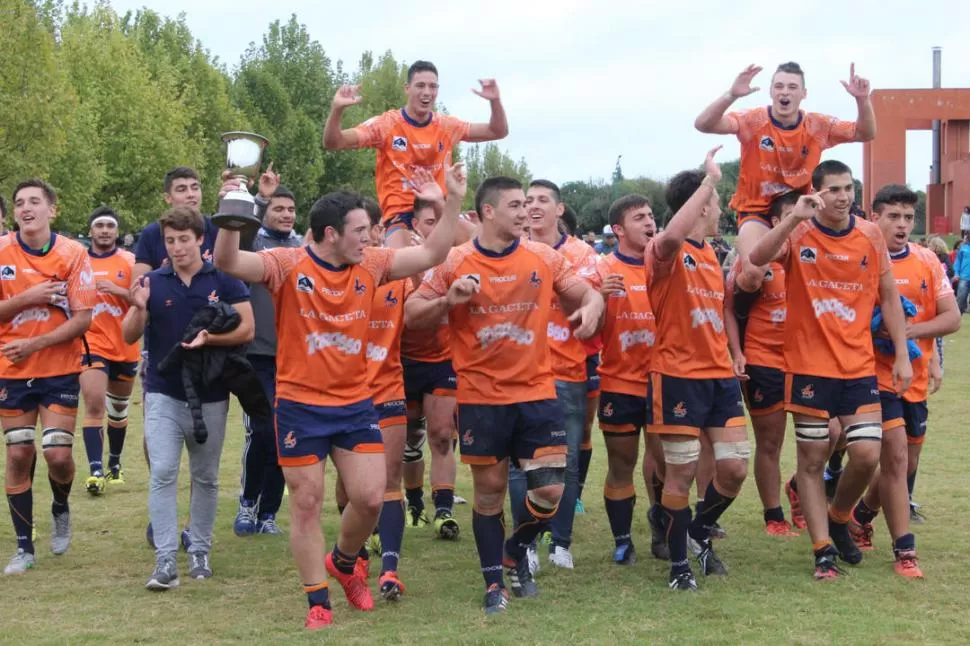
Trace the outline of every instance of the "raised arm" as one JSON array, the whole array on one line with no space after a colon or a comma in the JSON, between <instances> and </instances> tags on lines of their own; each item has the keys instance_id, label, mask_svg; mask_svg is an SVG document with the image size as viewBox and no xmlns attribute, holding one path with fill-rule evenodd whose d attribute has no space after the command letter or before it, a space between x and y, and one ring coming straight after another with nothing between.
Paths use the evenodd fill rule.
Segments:
<instances>
[{"instance_id":1,"label":"raised arm","mask_svg":"<svg viewBox=\"0 0 970 646\"><path fill-rule=\"evenodd\" d=\"M772 261L781 251L789 237L800 223L813 217L822 206L821 193L801 196L788 217L784 218L781 222L766 233L756 244L749 254L747 262L755 266L765 265ZM746 260L742 258L742 264Z\"/></svg>"},{"instance_id":2,"label":"raised arm","mask_svg":"<svg viewBox=\"0 0 970 646\"><path fill-rule=\"evenodd\" d=\"M721 171L719 165L714 161L714 157L722 146L717 146L708 152L704 164L706 175L701 185L676 213L662 232L656 236L652 244L657 261L664 261L672 257L682 246L688 235L694 228L701 217L704 209L709 205L711 198L721 177Z\"/></svg>"},{"instance_id":3,"label":"raised arm","mask_svg":"<svg viewBox=\"0 0 970 646\"><path fill-rule=\"evenodd\" d=\"M855 98L858 108L858 115L856 123L856 142L868 142L876 137L876 120L870 94L871 90L869 81L855 74L854 62L850 67L850 76L849 81L842 81L843 86L849 94Z\"/></svg>"},{"instance_id":4,"label":"raised arm","mask_svg":"<svg viewBox=\"0 0 970 646\"><path fill-rule=\"evenodd\" d=\"M738 133L738 124L736 120L725 115L728 109L737 99L755 93L761 88L749 86L756 75L762 71L761 67L754 65L750 65L740 73L728 91L719 97L700 114L695 120L695 127L698 131L709 134L720 134L725 135Z\"/></svg>"},{"instance_id":5,"label":"raised arm","mask_svg":"<svg viewBox=\"0 0 970 646\"><path fill-rule=\"evenodd\" d=\"M149 319L147 308L150 294L150 280L148 276L133 279L130 296L131 306L122 322L122 332L125 343L132 344L138 341L142 336Z\"/></svg>"},{"instance_id":6,"label":"raised arm","mask_svg":"<svg viewBox=\"0 0 970 646\"><path fill-rule=\"evenodd\" d=\"M464 277L456 280L449 285L445 296L437 296L434 289L426 287L421 288L410 296L405 303L404 316L405 326L414 329L428 329L437 326L443 317L456 305L467 302L480 290L480 284L471 277ZM441 277L437 276L432 280L441 281Z\"/></svg>"},{"instance_id":7,"label":"raised arm","mask_svg":"<svg viewBox=\"0 0 970 646\"><path fill-rule=\"evenodd\" d=\"M14 296L0 300L0 322L8 322L25 310L32 307L42 307L52 304L54 299L63 292L63 283L51 281L46 281L30 288Z\"/></svg>"},{"instance_id":8,"label":"raised arm","mask_svg":"<svg viewBox=\"0 0 970 646\"><path fill-rule=\"evenodd\" d=\"M337 91L333 100L331 110L325 123L323 138L323 147L329 150L334 150L355 148L359 146L359 140L356 131L352 129L341 129L342 116L345 109L362 101L362 97L358 94L359 86L355 85L343 85Z\"/></svg>"},{"instance_id":9,"label":"raised arm","mask_svg":"<svg viewBox=\"0 0 970 646\"><path fill-rule=\"evenodd\" d=\"M506 114L502 104L498 87L495 79L483 79L479 81L481 90L471 90L476 94L490 102L491 110L491 115L488 123L474 123L470 125L468 133L464 139L469 142L484 142L502 139L508 135L509 129Z\"/></svg>"},{"instance_id":10,"label":"raised arm","mask_svg":"<svg viewBox=\"0 0 970 646\"><path fill-rule=\"evenodd\" d=\"M431 175L423 169L417 170L411 180L416 196L433 203L438 222L432 232L420 245L398 249L394 255L391 263L389 281L414 276L442 263L445 259L455 240L458 218L461 206L467 187L467 180L460 162L446 171L446 185L449 197L444 198L440 187Z\"/></svg>"},{"instance_id":11,"label":"raised arm","mask_svg":"<svg viewBox=\"0 0 970 646\"><path fill-rule=\"evenodd\" d=\"M895 359L893 367L893 382L898 394L902 394L908 389L912 379L912 367L909 357L907 343L906 321L893 275L890 269L881 273L879 287L880 306L883 315L884 325L893 343L895 352Z\"/></svg>"}]
</instances>

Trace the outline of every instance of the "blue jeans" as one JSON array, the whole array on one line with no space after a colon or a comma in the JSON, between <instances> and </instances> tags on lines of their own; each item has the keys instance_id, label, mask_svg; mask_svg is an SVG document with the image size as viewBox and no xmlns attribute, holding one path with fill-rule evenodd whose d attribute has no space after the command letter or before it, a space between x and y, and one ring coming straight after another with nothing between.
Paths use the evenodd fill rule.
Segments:
<instances>
[{"instance_id":1,"label":"blue jeans","mask_svg":"<svg viewBox=\"0 0 970 646\"><path fill-rule=\"evenodd\" d=\"M586 382L567 382L556 380L557 400L563 411L567 443L567 456L564 491L555 515L549 524L552 535L552 543L566 548L570 547L577 498L579 493L579 450L585 429L587 406ZM520 469L510 464L509 491L513 520L517 526L526 515L525 504L527 485L525 473Z\"/></svg>"},{"instance_id":2,"label":"blue jeans","mask_svg":"<svg viewBox=\"0 0 970 646\"><path fill-rule=\"evenodd\" d=\"M961 314L966 313L968 308L968 296L970 296L970 280L961 279L958 285L956 297L959 310Z\"/></svg>"}]
</instances>

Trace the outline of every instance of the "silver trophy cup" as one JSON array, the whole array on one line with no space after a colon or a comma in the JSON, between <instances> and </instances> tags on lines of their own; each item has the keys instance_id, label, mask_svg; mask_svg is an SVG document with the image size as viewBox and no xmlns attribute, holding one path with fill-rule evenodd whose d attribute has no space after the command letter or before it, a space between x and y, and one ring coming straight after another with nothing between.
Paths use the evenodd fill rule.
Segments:
<instances>
[{"instance_id":1,"label":"silver trophy cup","mask_svg":"<svg viewBox=\"0 0 970 646\"><path fill-rule=\"evenodd\" d=\"M229 132L222 135L222 139L227 145L227 167L241 183L239 189L230 192L219 202L219 213L212 217L212 223L221 228L238 231L251 230L260 227L260 221L255 215L255 200L246 187L249 180L257 178L261 164L263 153L269 142L265 137L254 133L244 132Z\"/></svg>"}]
</instances>

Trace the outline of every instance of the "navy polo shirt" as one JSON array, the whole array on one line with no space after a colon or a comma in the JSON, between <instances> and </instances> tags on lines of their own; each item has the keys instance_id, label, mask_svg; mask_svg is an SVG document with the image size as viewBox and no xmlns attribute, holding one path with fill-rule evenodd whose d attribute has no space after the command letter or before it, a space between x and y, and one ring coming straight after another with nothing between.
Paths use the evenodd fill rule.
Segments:
<instances>
[{"instance_id":1,"label":"navy polo shirt","mask_svg":"<svg viewBox=\"0 0 970 646\"><path fill-rule=\"evenodd\" d=\"M180 372L162 375L158 370L158 365L182 340L183 334L196 313L211 303L220 302L231 304L249 301L250 294L246 284L219 271L209 262L206 262L187 287L169 265L146 274L150 281L150 294L147 308L149 317L145 332L145 349L148 353L147 367L143 381L143 391L161 393L185 402L186 398ZM199 393L202 403L208 403L226 400L229 396L229 390L221 385Z\"/></svg>"},{"instance_id":2,"label":"navy polo shirt","mask_svg":"<svg viewBox=\"0 0 970 646\"><path fill-rule=\"evenodd\" d=\"M148 264L153 270L168 264L168 257L159 223L156 221L145 227L139 238L134 252L137 263ZM211 262L213 250L218 232L218 228L211 221L210 216L203 216L204 224L203 242L201 248L203 260Z\"/></svg>"}]
</instances>

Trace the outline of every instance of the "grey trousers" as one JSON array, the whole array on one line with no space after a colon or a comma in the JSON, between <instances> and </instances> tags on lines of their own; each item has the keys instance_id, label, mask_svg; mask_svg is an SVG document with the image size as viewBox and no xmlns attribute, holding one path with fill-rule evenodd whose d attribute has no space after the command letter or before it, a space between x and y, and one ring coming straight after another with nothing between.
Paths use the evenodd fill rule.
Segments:
<instances>
[{"instance_id":1,"label":"grey trousers","mask_svg":"<svg viewBox=\"0 0 970 646\"><path fill-rule=\"evenodd\" d=\"M183 445L187 447L192 483L190 506L190 522L191 552L209 552L218 503L218 476L229 405L228 401L203 404L202 412L208 431L207 441L200 445L194 439L191 414L187 403L159 393L146 393L144 398L145 408L145 437L151 463L149 495L149 515L153 530L157 558L176 555L179 538L179 525L177 509L177 482Z\"/></svg>"}]
</instances>

